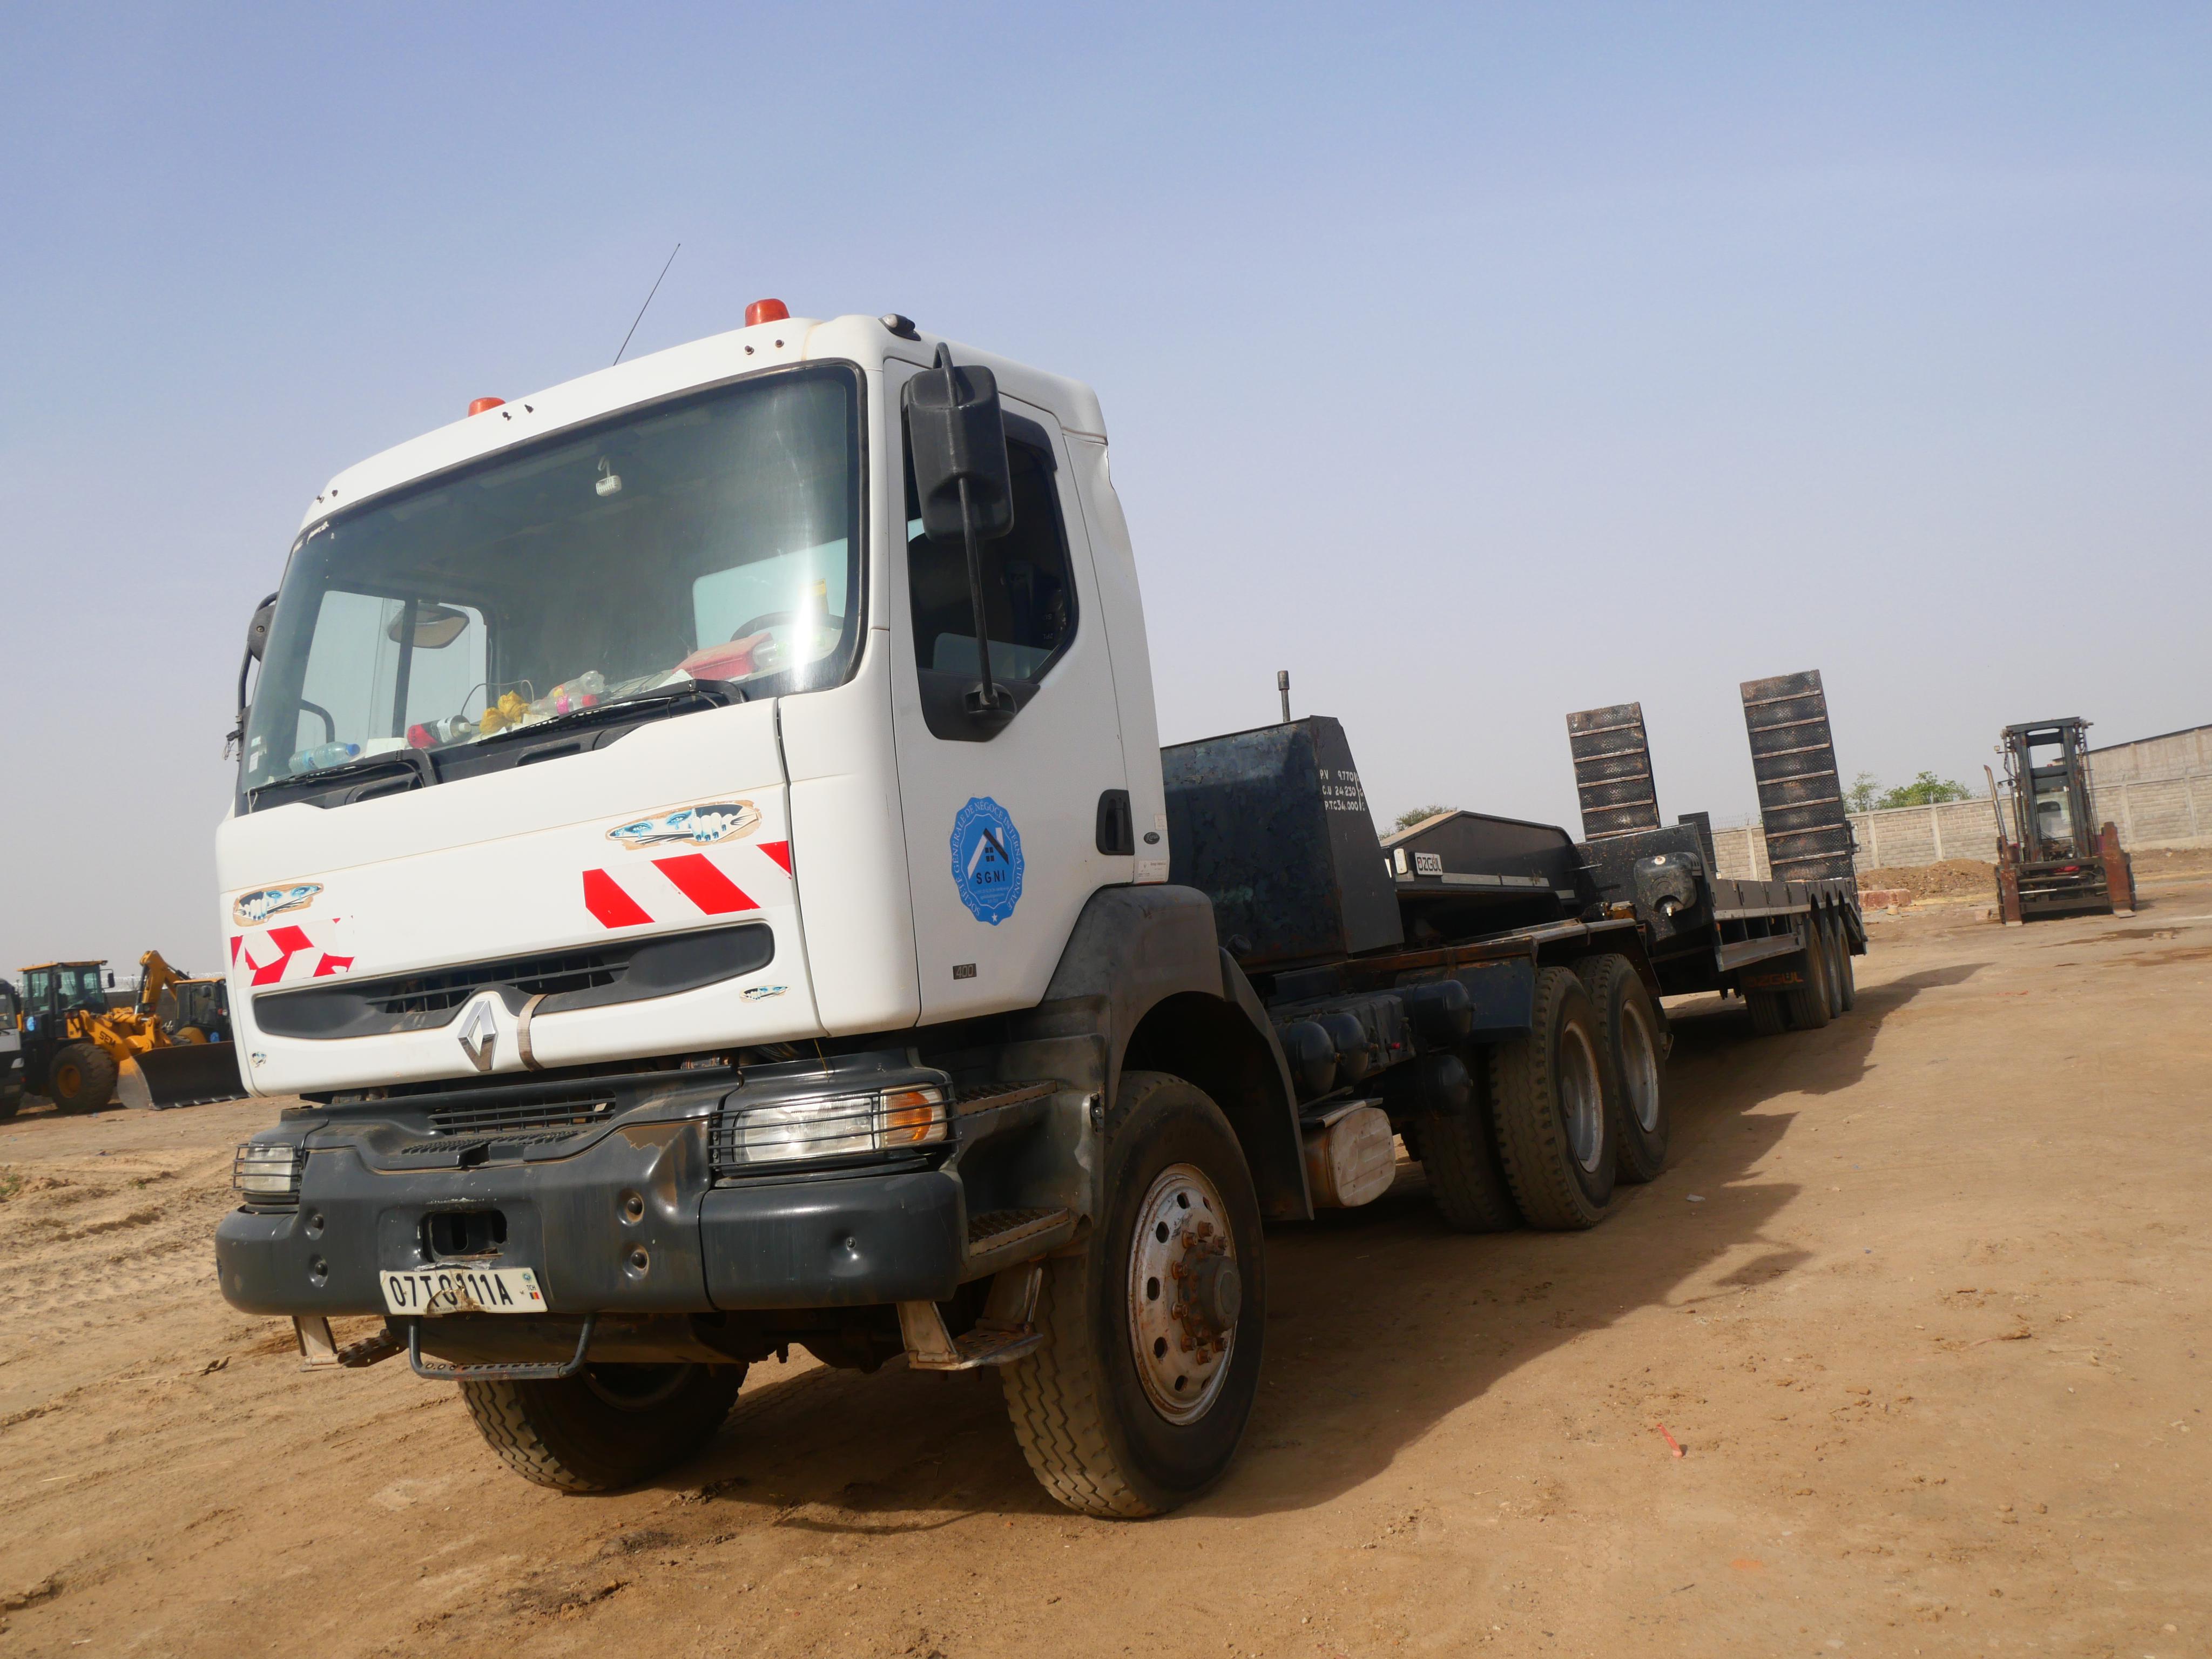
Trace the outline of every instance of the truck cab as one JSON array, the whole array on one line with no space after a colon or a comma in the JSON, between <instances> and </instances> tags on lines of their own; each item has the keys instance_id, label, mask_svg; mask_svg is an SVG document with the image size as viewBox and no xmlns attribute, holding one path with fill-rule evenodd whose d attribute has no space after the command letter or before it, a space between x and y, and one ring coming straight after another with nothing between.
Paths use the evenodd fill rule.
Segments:
<instances>
[{"instance_id":1,"label":"truck cab","mask_svg":"<svg viewBox=\"0 0 2212 1659\"><path fill-rule=\"evenodd\" d=\"M1165 808L1143 615L1097 399L1085 386L925 335L902 318L794 319L770 301L744 327L520 398L478 400L464 418L341 472L311 503L241 665L237 788L216 843L231 1011L246 1086L302 1102L239 1153L240 1205L216 1239L222 1289L241 1309L294 1316L310 1358L339 1363L331 1316L384 1315L386 1332L349 1364L392 1354L525 1411L530 1389L588 1389L601 1439L532 1454L551 1485L617 1485L667 1458L670 1427L716 1415L744 1364L799 1342L834 1364L1014 1364L1039 1346L1044 1259L1095 1231L1111 1182L1103 1152L1133 1038L1167 1003L1206 1066L1250 1072L1268 1202L1282 1214L1309 1212L1290 1091L1264 1016L1217 943L1204 896L1168 886ZM917 479L910 429L949 395L993 424L990 477L961 477L991 522L945 532L943 465ZM1238 1295L1218 1212L1202 1237L1181 1218L1239 1205L1255 1249L1259 1200L1242 1169L1180 1199L1158 1267L1205 1267L1218 1325ZM1171 1450L1131 1466L1121 1510L1165 1506L1233 1449L1243 1408L1197 1466ZM1202 1322L1176 1339L1224 1374L1229 1338ZM624 1415L633 1385L661 1403Z\"/></svg>"}]
</instances>

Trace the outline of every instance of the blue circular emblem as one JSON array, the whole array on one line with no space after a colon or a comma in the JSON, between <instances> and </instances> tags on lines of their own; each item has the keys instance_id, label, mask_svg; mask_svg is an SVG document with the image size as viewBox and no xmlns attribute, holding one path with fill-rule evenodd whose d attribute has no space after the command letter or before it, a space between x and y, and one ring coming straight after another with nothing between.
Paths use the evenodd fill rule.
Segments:
<instances>
[{"instance_id":1,"label":"blue circular emblem","mask_svg":"<svg viewBox=\"0 0 2212 1659\"><path fill-rule=\"evenodd\" d=\"M951 836L951 871L957 891L975 918L994 926L1012 917L1022 894L1024 862L1019 835L1008 811L990 798L971 798L956 817Z\"/></svg>"}]
</instances>

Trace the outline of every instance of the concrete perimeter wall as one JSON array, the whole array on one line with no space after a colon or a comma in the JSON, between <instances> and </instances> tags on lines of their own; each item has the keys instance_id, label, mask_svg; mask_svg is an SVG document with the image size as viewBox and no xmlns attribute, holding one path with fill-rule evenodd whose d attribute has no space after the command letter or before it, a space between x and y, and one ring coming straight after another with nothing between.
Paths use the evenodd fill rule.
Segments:
<instances>
[{"instance_id":1,"label":"concrete perimeter wall","mask_svg":"<svg viewBox=\"0 0 2212 1659\"><path fill-rule=\"evenodd\" d=\"M1921 866L1955 858L1995 861L2000 811L2008 836L2013 830L2011 801L1980 799L1850 815L1856 844L1855 864L1858 869ZM2106 769L2106 751L2099 751L2094 775L2093 799L2097 820L2117 823L2124 848L2212 846L2212 766L2180 776L2114 778ZM1771 876L1763 833L1757 823L1714 830L1718 875L1728 879L1766 879Z\"/></svg>"},{"instance_id":2,"label":"concrete perimeter wall","mask_svg":"<svg viewBox=\"0 0 2212 1659\"><path fill-rule=\"evenodd\" d=\"M2144 780L2171 780L2193 774L2212 773L2212 725L2202 726L2087 751L2094 783L2112 784Z\"/></svg>"}]
</instances>

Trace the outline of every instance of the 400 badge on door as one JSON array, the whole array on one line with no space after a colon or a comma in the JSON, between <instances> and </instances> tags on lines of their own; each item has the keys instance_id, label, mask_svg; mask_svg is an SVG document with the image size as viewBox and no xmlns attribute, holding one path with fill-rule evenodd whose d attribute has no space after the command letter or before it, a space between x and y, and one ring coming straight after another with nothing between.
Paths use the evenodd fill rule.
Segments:
<instances>
[{"instance_id":1,"label":"400 badge on door","mask_svg":"<svg viewBox=\"0 0 2212 1659\"><path fill-rule=\"evenodd\" d=\"M975 917L994 927L1012 917L1022 895L1024 863L1020 836L1010 813L991 798L971 798L956 816L951 836L951 873L963 902Z\"/></svg>"}]
</instances>

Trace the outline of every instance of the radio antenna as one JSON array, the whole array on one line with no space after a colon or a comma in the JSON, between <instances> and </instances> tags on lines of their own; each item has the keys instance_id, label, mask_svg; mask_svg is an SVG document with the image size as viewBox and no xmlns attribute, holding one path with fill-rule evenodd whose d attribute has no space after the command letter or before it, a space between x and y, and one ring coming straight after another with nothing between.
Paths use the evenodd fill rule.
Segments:
<instances>
[{"instance_id":1,"label":"radio antenna","mask_svg":"<svg viewBox=\"0 0 2212 1659\"><path fill-rule=\"evenodd\" d=\"M680 240L675 246L653 284L616 356L613 365L618 365L638 325L649 306L674 258L681 247Z\"/></svg>"}]
</instances>

